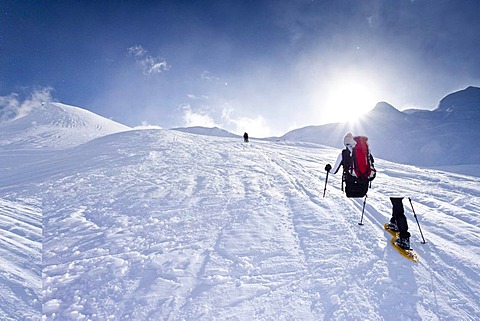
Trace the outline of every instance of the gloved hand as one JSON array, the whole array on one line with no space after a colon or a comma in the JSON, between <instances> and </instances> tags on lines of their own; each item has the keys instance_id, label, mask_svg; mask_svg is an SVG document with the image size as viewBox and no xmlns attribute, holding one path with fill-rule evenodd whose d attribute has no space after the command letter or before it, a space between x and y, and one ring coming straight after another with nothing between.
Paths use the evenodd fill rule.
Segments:
<instances>
[{"instance_id":1,"label":"gloved hand","mask_svg":"<svg viewBox=\"0 0 480 321\"><path fill-rule=\"evenodd\" d=\"M333 167L329 164L328 163L325 167L325 169L328 173L332 168Z\"/></svg>"}]
</instances>

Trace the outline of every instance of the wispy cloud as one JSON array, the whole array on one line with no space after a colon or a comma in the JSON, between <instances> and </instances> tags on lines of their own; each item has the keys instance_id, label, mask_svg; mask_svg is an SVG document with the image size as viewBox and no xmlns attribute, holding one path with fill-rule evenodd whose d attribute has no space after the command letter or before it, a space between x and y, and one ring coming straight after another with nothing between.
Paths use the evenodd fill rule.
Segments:
<instances>
[{"instance_id":1,"label":"wispy cloud","mask_svg":"<svg viewBox=\"0 0 480 321\"><path fill-rule=\"evenodd\" d=\"M191 100L206 100L204 101L208 100L208 96L206 95L198 96L194 94L187 94L187 97Z\"/></svg>"},{"instance_id":2,"label":"wispy cloud","mask_svg":"<svg viewBox=\"0 0 480 321\"><path fill-rule=\"evenodd\" d=\"M35 108L41 107L44 104L52 101L51 93L54 88L48 87L43 88L35 89L26 99L22 100L17 93L13 93L7 96L0 96L0 122L3 122L17 119L22 117L26 115Z\"/></svg>"},{"instance_id":3,"label":"wispy cloud","mask_svg":"<svg viewBox=\"0 0 480 321\"><path fill-rule=\"evenodd\" d=\"M127 50L130 55L133 56L137 57L141 57L147 54L146 50L141 46L139 45L134 45L136 46L129 47Z\"/></svg>"},{"instance_id":4,"label":"wispy cloud","mask_svg":"<svg viewBox=\"0 0 480 321\"><path fill-rule=\"evenodd\" d=\"M220 80L220 78L214 75L210 72L206 70L202 72L201 77L202 80L212 81L216 81Z\"/></svg>"},{"instance_id":5,"label":"wispy cloud","mask_svg":"<svg viewBox=\"0 0 480 321\"><path fill-rule=\"evenodd\" d=\"M221 127L216 124L213 118L205 111L201 110L197 111L193 111L190 105L185 105L181 107L183 114L183 122L186 127L198 126L209 127Z\"/></svg>"},{"instance_id":6,"label":"wispy cloud","mask_svg":"<svg viewBox=\"0 0 480 321\"><path fill-rule=\"evenodd\" d=\"M157 125L153 125L147 122L148 121L143 121L140 126L135 126L134 129L163 129L163 127Z\"/></svg>"},{"instance_id":7,"label":"wispy cloud","mask_svg":"<svg viewBox=\"0 0 480 321\"><path fill-rule=\"evenodd\" d=\"M234 116L234 111L230 106L225 106L222 112L222 118L225 123L227 128L233 128L233 133L241 134L246 131L252 135L252 137L267 137L273 135L265 119L262 115L255 115L252 117L247 117L243 116L237 117Z\"/></svg>"},{"instance_id":8,"label":"wispy cloud","mask_svg":"<svg viewBox=\"0 0 480 321\"><path fill-rule=\"evenodd\" d=\"M252 137L267 137L272 136L272 131L265 117L257 112L249 112L244 109L234 107L231 102L221 101L223 100L215 96L211 101L205 96L188 95L192 102L179 107L182 117L182 126L189 127L197 126L208 127L218 127L242 136L245 131L252 134Z\"/></svg>"},{"instance_id":9,"label":"wispy cloud","mask_svg":"<svg viewBox=\"0 0 480 321\"><path fill-rule=\"evenodd\" d=\"M135 45L126 49L128 54L135 59L136 63L141 67L144 74L147 75L158 74L162 72L170 69L170 66L164 58L151 56L146 49L139 45Z\"/></svg>"}]
</instances>

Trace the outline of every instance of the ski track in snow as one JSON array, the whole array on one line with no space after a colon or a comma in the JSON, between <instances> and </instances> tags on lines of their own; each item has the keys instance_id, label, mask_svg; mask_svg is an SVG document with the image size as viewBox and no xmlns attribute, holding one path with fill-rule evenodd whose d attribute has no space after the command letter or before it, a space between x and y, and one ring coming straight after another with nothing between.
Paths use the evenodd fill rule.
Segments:
<instances>
[{"instance_id":1,"label":"ski track in snow","mask_svg":"<svg viewBox=\"0 0 480 321\"><path fill-rule=\"evenodd\" d=\"M479 286L480 178L458 175L377 160L378 176L368 194L362 226L357 224L361 218L363 199L347 199L340 189L340 174L330 175L325 199L323 193L325 178L324 165L335 161L339 149L255 141L245 144L238 139L202 136L166 130L146 130L113 134L74 148L33 158L30 164L14 170L6 163L7 175L0 177L1 189L9 197L0 203L3 225L10 218L17 228L1 226L2 238L12 242L5 247L25 249L8 253L21 265L16 276L22 280L24 294L9 297L13 305L20 300L31 317L42 297L44 320L382 320L476 320L480 314ZM421 257L418 264L400 256L389 244L390 236L382 227L392 213L388 195L392 191L411 198L426 241L424 245L407 198L404 202L414 248ZM16 275L2 254L0 276L6 281L5 273ZM38 254L43 252L42 279L39 278ZM17 209L26 216L5 214L9 208ZM42 250L40 244L42 223L43 227ZM2 304L2 314L10 312Z\"/></svg>"}]
</instances>

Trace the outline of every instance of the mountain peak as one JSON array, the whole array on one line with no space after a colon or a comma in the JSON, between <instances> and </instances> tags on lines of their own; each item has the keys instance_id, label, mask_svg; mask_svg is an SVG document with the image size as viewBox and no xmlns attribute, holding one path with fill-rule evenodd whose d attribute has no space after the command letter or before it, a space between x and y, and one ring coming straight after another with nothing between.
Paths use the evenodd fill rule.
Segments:
<instances>
[{"instance_id":1,"label":"mountain peak","mask_svg":"<svg viewBox=\"0 0 480 321\"><path fill-rule=\"evenodd\" d=\"M480 110L480 88L472 86L470 86L465 89L452 93L444 97L440 102L436 110L434 111L449 112L456 112L454 113L463 112L472 112Z\"/></svg>"},{"instance_id":2,"label":"mountain peak","mask_svg":"<svg viewBox=\"0 0 480 321\"><path fill-rule=\"evenodd\" d=\"M58 103L46 103L34 107L25 115L7 122L0 124L0 146L6 147L17 148L21 147L31 149L47 148L60 149L76 146L87 142L93 139L118 132L129 130L129 127L103 117L81 108Z\"/></svg>"},{"instance_id":3,"label":"mountain peak","mask_svg":"<svg viewBox=\"0 0 480 321\"><path fill-rule=\"evenodd\" d=\"M397 111L398 113L398 110L390 104L386 102L382 101L383 102L378 102L374 108L373 111L382 112L393 112Z\"/></svg>"},{"instance_id":4,"label":"mountain peak","mask_svg":"<svg viewBox=\"0 0 480 321\"><path fill-rule=\"evenodd\" d=\"M378 102L376 105L367 115L372 116L383 116L381 117L390 116L394 116L392 117L403 115L404 117L404 114L390 104L382 101L383 102Z\"/></svg>"}]
</instances>

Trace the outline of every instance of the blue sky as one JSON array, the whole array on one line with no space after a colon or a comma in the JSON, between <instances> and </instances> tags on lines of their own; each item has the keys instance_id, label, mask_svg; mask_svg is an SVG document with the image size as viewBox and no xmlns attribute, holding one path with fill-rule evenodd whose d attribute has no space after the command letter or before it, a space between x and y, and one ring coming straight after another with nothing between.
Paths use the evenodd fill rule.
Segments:
<instances>
[{"instance_id":1,"label":"blue sky","mask_svg":"<svg viewBox=\"0 0 480 321\"><path fill-rule=\"evenodd\" d=\"M386 101L401 110L408 108L434 109L445 95L471 85L480 87L480 1L412 0L246 1L0 1L0 97L21 100L31 96L33 91L46 90L57 101L87 109L130 126L149 124L167 128L193 125L218 126L239 134L246 130L254 137L281 135L294 128L338 121L373 108L377 101Z\"/></svg>"}]
</instances>

